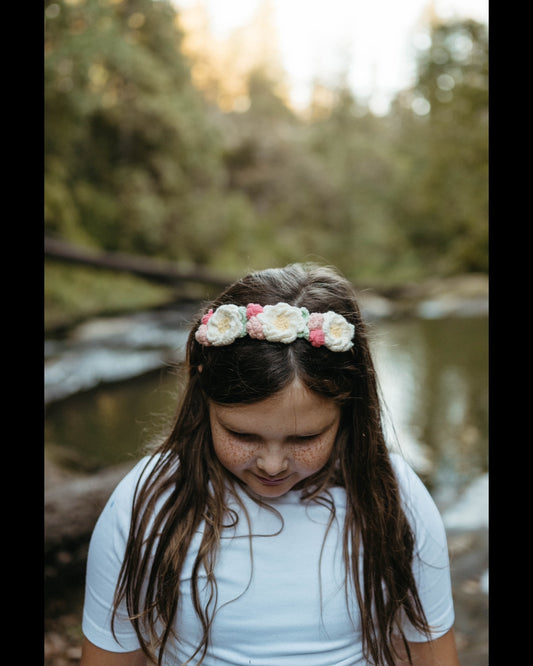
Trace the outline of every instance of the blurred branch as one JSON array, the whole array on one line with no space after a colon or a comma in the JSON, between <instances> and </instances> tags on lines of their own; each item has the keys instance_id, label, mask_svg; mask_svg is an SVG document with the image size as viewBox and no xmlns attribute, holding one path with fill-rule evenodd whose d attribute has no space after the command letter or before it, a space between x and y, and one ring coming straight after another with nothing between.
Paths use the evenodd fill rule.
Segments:
<instances>
[{"instance_id":1,"label":"blurred branch","mask_svg":"<svg viewBox=\"0 0 533 666\"><path fill-rule=\"evenodd\" d=\"M188 269L179 267L173 262L159 260L121 253L103 252L97 252L86 249L55 238L45 237L44 246L45 257L60 261L111 270L130 273L146 279L166 284L174 284L182 282L191 282L212 285L224 288L235 280L235 276L224 275L199 267Z\"/></svg>"}]
</instances>

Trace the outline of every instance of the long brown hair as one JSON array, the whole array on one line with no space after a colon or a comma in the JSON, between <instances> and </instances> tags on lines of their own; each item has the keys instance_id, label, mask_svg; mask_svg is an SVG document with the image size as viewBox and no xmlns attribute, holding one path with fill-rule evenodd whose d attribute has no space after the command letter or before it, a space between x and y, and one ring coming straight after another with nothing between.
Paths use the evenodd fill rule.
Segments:
<instances>
[{"instance_id":1,"label":"long brown hair","mask_svg":"<svg viewBox=\"0 0 533 666\"><path fill-rule=\"evenodd\" d=\"M126 554L115 596L115 613L123 599L145 654L159 655L157 664L161 664L165 644L175 633L174 622L178 606L180 574L194 534L203 521L205 528L193 569L191 592L194 606L203 628L203 639L196 652L201 664L207 651L216 593L216 580L213 574L220 532L228 522L238 520L236 513L228 511L227 496L236 480L230 478L217 459L212 446L207 401L225 404L253 403L273 395L298 377L308 388L336 401L341 406L341 424L329 463L321 471L303 482L302 496L315 499L332 484L345 487L347 502L343 548L346 571L346 595L355 593L360 608L364 654L375 666L391 666L395 663L394 636L399 637L409 656L409 649L399 621L402 615L427 636L429 631L412 572L414 537L401 505L399 491L383 434L378 386L363 320L351 285L331 268L296 265L252 273L228 288L210 307L231 303L238 305L287 303L316 312L334 310L355 326L354 345L348 352L333 352L300 339L288 345L263 341L246 336L225 347L203 347L193 337L201 317L194 323L187 343L186 366L188 381L172 430L156 452L151 471L137 488ZM211 588L211 604L203 608L198 590L198 571L205 569ZM358 565L360 552L363 557L362 576ZM156 625L164 628L158 635Z\"/></svg>"}]
</instances>

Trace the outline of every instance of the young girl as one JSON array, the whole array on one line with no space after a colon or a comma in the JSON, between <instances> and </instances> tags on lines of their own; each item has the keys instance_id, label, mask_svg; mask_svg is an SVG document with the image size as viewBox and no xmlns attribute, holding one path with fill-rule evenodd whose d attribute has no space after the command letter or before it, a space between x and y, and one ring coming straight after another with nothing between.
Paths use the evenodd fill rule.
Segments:
<instances>
[{"instance_id":1,"label":"young girl","mask_svg":"<svg viewBox=\"0 0 533 666\"><path fill-rule=\"evenodd\" d=\"M83 624L85 638L81 666L199 665L208 666L336 666L413 664L455 666L458 662L452 628L454 617L445 533L438 511L420 480L400 457L388 453L382 429L376 377L361 316L350 284L331 269L296 265L251 274L228 288L194 323L187 346L188 383L171 434L152 456L142 459L118 486L99 518L90 545Z\"/></svg>"}]
</instances>

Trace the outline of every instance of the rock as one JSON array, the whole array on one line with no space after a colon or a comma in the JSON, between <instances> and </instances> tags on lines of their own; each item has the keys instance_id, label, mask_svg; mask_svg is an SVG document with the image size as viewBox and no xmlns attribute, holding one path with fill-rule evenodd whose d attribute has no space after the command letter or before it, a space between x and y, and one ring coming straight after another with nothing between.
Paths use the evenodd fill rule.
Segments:
<instances>
[{"instance_id":1,"label":"rock","mask_svg":"<svg viewBox=\"0 0 533 666\"><path fill-rule=\"evenodd\" d=\"M45 490L45 558L54 554L55 564L64 562L69 552L80 544L87 543L89 539L97 519L111 493L118 483L132 467L136 463L132 462L105 469L97 474L75 478Z\"/></svg>"}]
</instances>

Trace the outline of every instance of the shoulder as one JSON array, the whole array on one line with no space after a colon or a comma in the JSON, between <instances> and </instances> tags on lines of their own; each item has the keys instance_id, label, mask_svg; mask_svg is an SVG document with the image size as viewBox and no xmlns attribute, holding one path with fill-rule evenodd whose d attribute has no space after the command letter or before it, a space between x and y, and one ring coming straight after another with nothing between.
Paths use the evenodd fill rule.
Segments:
<instances>
[{"instance_id":1,"label":"shoulder","mask_svg":"<svg viewBox=\"0 0 533 666\"><path fill-rule=\"evenodd\" d=\"M399 454L391 454L391 461L397 477L404 510L413 531L415 542L415 547L412 567L422 605L431 628L432 638L436 639L445 634L453 625L454 613L449 564L449 558L445 528L437 506L422 481L406 461ZM404 617L403 626L407 640L417 643L427 641L426 637L415 630Z\"/></svg>"},{"instance_id":2,"label":"shoulder","mask_svg":"<svg viewBox=\"0 0 533 666\"><path fill-rule=\"evenodd\" d=\"M86 637L95 645L112 652L121 652L129 650L137 650L139 646L135 632L130 623L125 619L127 612L123 608L118 615L116 640L109 623L110 617L109 611L113 608L115 593L128 547L128 539L131 529L133 509L138 490L153 471L156 475L154 479L159 480L158 462L163 460L160 455L146 456L138 461L116 486L99 517L91 537L87 560L85 596L83 619L83 630Z\"/></svg>"},{"instance_id":3,"label":"shoulder","mask_svg":"<svg viewBox=\"0 0 533 666\"><path fill-rule=\"evenodd\" d=\"M420 478L404 458L396 453L391 453L389 457L398 482L402 503L407 516L418 538L430 537L433 541L445 547L446 537L443 522L439 511L430 493Z\"/></svg>"},{"instance_id":4,"label":"shoulder","mask_svg":"<svg viewBox=\"0 0 533 666\"><path fill-rule=\"evenodd\" d=\"M407 504L416 504L422 500L429 500L432 502L430 495L426 487L418 475L405 459L399 453L390 453L389 456L400 490L403 502Z\"/></svg>"},{"instance_id":5,"label":"shoulder","mask_svg":"<svg viewBox=\"0 0 533 666\"><path fill-rule=\"evenodd\" d=\"M138 461L134 466L121 480L117 485L110 499L120 500L132 498L136 492L150 476L158 468L165 471L160 473L168 473L169 466L165 463L171 463L171 456L168 454L164 455L159 453L145 456ZM174 465L170 464L171 469L177 468L178 461Z\"/></svg>"},{"instance_id":6,"label":"shoulder","mask_svg":"<svg viewBox=\"0 0 533 666\"><path fill-rule=\"evenodd\" d=\"M117 530L121 533L127 533L129 530L133 506L138 490L148 478L151 472L155 470L157 463L162 459L158 453L153 455L146 456L137 461L133 468L121 479L114 489L109 498L100 515L96 526L101 532L104 528Z\"/></svg>"},{"instance_id":7,"label":"shoulder","mask_svg":"<svg viewBox=\"0 0 533 666\"><path fill-rule=\"evenodd\" d=\"M133 499L136 490L149 475L156 465L159 457L157 455L153 456L146 456L137 461L134 466L119 482L113 491L109 499L108 504L122 504Z\"/></svg>"}]
</instances>

